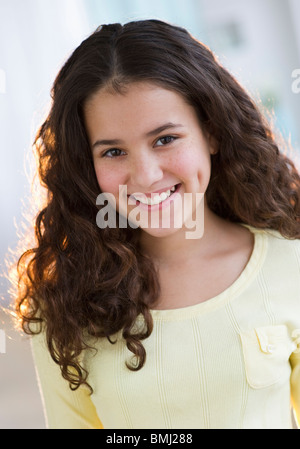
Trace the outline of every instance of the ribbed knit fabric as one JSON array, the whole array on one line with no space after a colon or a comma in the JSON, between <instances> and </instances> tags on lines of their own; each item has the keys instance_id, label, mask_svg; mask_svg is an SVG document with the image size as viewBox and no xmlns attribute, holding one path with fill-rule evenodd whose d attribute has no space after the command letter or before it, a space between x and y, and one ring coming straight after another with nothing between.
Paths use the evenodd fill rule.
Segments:
<instances>
[{"instance_id":1,"label":"ribbed knit fabric","mask_svg":"<svg viewBox=\"0 0 300 449\"><path fill-rule=\"evenodd\" d=\"M96 342L97 351L85 352L83 361L90 374L88 380L94 391L91 397L85 387L72 392L45 348L42 335L32 338L34 355L49 428L165 429L292 429L291 404L300 423L300 348L296 348L300 340L300 240L288 240L281 237L277 232L260 230L249 227L255 238L254 248L248 264L237 280L227 289L215 297L197 305L171 310L153 310L154 330L150 337L143 342L147 355L146 365L137 372L130 371L124 364L133 357L118 333L116 344L112 345L105 339ZM136 325L142 324L142 320L138 319Z\"/></svg>"}]
</instances>

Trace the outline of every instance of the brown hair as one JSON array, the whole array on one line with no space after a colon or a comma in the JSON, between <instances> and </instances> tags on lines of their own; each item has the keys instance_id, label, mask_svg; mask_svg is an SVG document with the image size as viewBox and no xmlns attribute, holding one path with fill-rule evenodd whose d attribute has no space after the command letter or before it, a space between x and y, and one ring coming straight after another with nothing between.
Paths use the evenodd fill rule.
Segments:
<instances>
[{"instance_id":1,"label":"brown hair","mask_svg":"<svg viewBox=\"0 0 300 449\"><path fill-rule=\"evenodd\" d=\"M34 145L38 156L40 181L48 191L47 203L37 216L35 226L36 246L27 250L18 260L18 291L16 299L16 311L26 333L38 332L44 327L49 351L73 389L87 382L88 375L79 361L79 354L88 347L89 336L109 339L113 344L113 336L120 330L129 350L136 356L136 363L127 366L131 369L139 369L144 365L146 356L142 341L151 334L153 325L150 309L155 303L160 291L157 272L151 260L140 251L139 244L140 229L124 228L98 228L96 224L96 199L100 192L96 177L83 119L83 108L87 99L100 88L107 85L118 91L129 82L146 80L180 93L196 110L202 126L217 142L218 152L212 156L212 174L207 193L207 205L221 217L261 228L276 229L289 238L300 238L300 179L293 162L280 151L267 122L243 88L218 62L210 50L191 36L186 30L157 20L148 20L101 26L76 49L59 72L52 90L52 106L47 118L38 131ZM141 313L146 326L138 331L133 328L136 319ZM36 331L30 325L35 322L42 324Z\"/></svg>"}]
</instances>

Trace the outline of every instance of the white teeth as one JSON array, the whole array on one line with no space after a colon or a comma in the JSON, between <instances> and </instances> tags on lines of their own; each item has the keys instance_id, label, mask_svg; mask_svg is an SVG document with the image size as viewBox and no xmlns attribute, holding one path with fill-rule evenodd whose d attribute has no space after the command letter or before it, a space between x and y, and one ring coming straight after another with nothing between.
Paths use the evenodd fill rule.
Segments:
<instances>
[{"instance_id":1,"label":"white teeth","mask_svg":"<svg viewBox=\"0 0 300 449\"><path fill-rule=\"evenodd\" d=\"M158 194L156 195L155 195L151 202L151 198L150 200L150 204L159 204L162 200L161 196L162 195ZM149 203L149 197L148 199L148 205Z\"/></svg>"},{"instance_id":2,"label":"white teeth","mask_svg":"<svg viewBox=\"0 0 300 449\"><path fill-rule=\"evenodd\" d=\"M169 196L170 196L170 192L169 190L169 194L167 192L163 192L160 194L160 198L163 200L164 200Z\"/></svg>"},{"instance_id":3,"label":"white teeth","mask_svg":"<svg viewBox=\"0 0 300 449\"><path fill-rule=\"evenodd\" d=\"M175 191L176 187L174 185L171 189L161 193L162 194L155 194L153 198L149 197L144 197L146 196L141 197L132 195L134 198L144 204L151 205L155 205L161 203L161 202L166 200L171 194L171 193Z\"/></svg>"}]
</instances>

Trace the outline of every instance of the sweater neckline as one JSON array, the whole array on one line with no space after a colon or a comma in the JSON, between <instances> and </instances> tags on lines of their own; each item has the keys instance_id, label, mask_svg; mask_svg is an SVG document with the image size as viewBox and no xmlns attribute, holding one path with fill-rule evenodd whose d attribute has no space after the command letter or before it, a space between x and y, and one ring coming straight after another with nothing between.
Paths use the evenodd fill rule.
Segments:
<instances>
[{"instance_id":1,"label":"sweater neckline","mask_svg":"<svg viewBox=\"0 0 300 449\"><path fill-rule=\"evenodd\" d=\"M241 224L249 229L254 236L254 240L253 249L249 259L245 267L237 279L227 288L217 295L202 302L193 305L171 309L149 309L154 320L161 320L165 321L186 319L196 315L208 312L237 297L251 282L262 265L267 249L267 240L266 232L263 230L255 228L249 225Z\"/></svg>"}]
</instances>

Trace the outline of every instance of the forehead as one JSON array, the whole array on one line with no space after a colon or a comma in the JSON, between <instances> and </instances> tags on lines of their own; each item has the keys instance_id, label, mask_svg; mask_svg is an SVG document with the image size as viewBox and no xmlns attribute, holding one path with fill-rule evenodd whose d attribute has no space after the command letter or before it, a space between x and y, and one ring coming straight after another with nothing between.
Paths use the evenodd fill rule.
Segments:
<instances>
[{"instance_id":1,"label":"forehead","mask_svg":"<svg viewBox=\"0 0 300 449\"><path fill-rule=\"evenodd\" d=\"M145 133L149 128L154 128L164 122L168 121L176 123L183 122L187 122L196 116L194 109L188 104L183 96L178 93L150 83L134 83L127 86L125 90L120 93L114 92L110 89L101 89L94 94L86 103L84 110L85 123L88 132L94 134L93 132L113 134L145 128Z\"/></svg>"}]
</instances>

